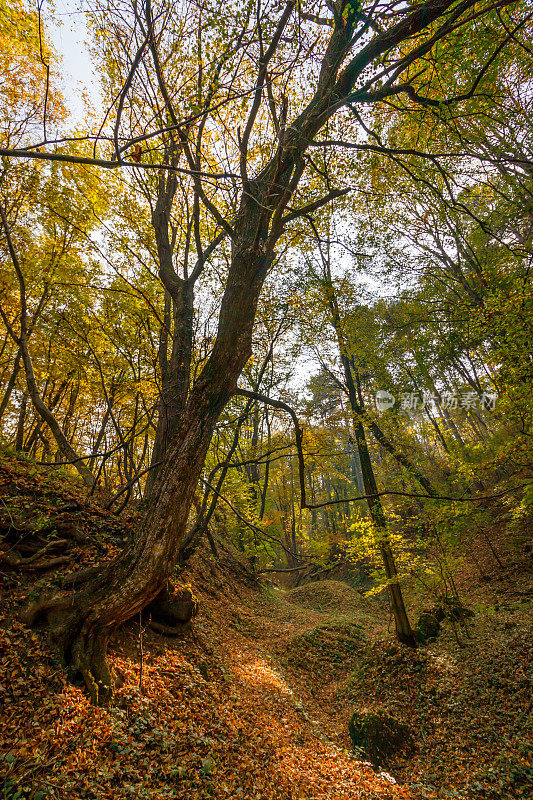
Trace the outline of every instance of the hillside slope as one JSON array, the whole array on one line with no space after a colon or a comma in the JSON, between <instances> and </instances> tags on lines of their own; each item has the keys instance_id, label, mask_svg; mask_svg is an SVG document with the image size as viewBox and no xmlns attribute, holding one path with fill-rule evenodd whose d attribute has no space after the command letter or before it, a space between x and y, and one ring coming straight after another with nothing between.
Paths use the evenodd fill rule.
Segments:
<instances>
[{"instance_id":1,"label":"hillside slope","mask_svg":"<svg viewBox=\"0 0 533 800\"><path fill-rule=\"evenodd\" d=\"M131 529L131 522L109 517L97 504L82 504L75 484L32 467L9 463L1 471L3 562L0 568L4 588L0 621L0 775L4 776L2 800L58 798L189 798L235 798L269 800L376 798L527 798L533 785L531 763L532 718L531 687L533 656L528 571L524 568L520 594L507 593L499 614L489 613L488 601L501 587L470 588L484 594L485 610L472 619L467 646L459 647L449 626L435 643L414 653L396 644L388 630L390 622L384 604L361 597L344 583L324 581L287 592L255 583L230 545L219 539L219 558L200 551L182 579L192 582L202 609L190 628L177 637L162 636L148 628L146 620L134 619L114 636L110 650L118 686L115 706L108 711L91 707L83 687L69 684L43 631L30 631L17 617L26 600L57 584L61 574L112 554ZM416 746L409 758L399 751L383 769L372 767L363 753L352 753L347 724L354 710L382 707L411 726ZM40 540L32 556L20 545L36 538L26 533L37 520Z\"/></svg>"}]
</instances>

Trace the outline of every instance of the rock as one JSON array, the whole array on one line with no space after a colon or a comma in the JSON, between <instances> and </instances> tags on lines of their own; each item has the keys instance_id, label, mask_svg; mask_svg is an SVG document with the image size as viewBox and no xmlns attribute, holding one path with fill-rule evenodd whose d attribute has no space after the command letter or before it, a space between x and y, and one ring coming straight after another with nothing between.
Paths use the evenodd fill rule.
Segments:
<instances>
[{"instance_id":1,"label":"rock","mask_svg":"<svg viewBox=\"0 0 533 800\"><path fill-rule=\"evenodd\" d=\"M420 615L415 632L417 639L420 643L425 643L428 641L434 640L439 636L441 625L436 613L429 611L431 612L424 612Z\"/></svg>"},{"instance_id":2,"label":"rock","mask_svg":"<svg viewBox=\"0 0 533 800\"><path fill-rule=\"evenodd\" d=\"M438 601L432 612L436 615L445 615L442 617L455 621L459 621L469 619L475 616L474 612L470 609L463 605L459 598L452 596L448 596L440 595Z\"/></svg>"},{"instance_id":3,"label":"rock","mask_svg":"<svg viewBox=\"0 0 533 800\"><path fill-rule=\"evenodd\" d=\"M210 679L208 666L206 662L205 661L201 661L198 665L198 670L200 674L204 679L204 680L209 681Z\"/></svg>"},{"instance_id":4,"label":"rock","mask_svg":"<svg viewBox=\"0 0 533 800\"><path fill-rule=\"evenodd\" d=\"M169 582L150 604L145 608L145 615L148 616L150 627L158 632L170 635L174 635L184 628L189 621L197 615L199 606L198 601L189 587L184 585L175 587Z\"/></svg>"},{"instance_id":5,"label":"rock","mask_svg":"<svg viewBox=\"0 0 533 800\"><path fill-rule=\"evenodd\" d=\"M407 756L412 754L414 747L413 736L408 726L390 715L384 710L378 709L370 712L354 712L348 726L350 736L354 747L362 749L376 766L388 766L393 759L398 756Z\"/></svg>"}]
</instances>

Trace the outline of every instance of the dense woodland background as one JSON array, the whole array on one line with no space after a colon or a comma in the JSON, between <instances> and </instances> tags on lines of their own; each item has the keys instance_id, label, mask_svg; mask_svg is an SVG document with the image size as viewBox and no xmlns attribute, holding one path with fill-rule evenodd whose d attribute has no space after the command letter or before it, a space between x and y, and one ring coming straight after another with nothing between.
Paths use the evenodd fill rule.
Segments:
<instances>
[{"instance_id":1,"label":"dense woodland background","mask_svg":"<svg viewBox=\"0 0 533 800\"><path fill-rule=\"evenodd\" d=\"M435 638L435 608L447 613L456 643L469 644L466 603L487 614L490 601L468 598L467 578L489 583L496 573L507 587L530 568L532 547L533 265L533 13L528 2L278 3L85 3L90 52L102 89L102 108L86 101L86 120L73 122L61 80L66 70L50 45L51 7L0 0L0 413L3 468L72 487L79 507L97 507L114 526L126 525L125 550L100 548L86 594L49 597L49 584L25 597L37 602L26 621L61 611L61 639L95 702L112 695L105 656L109 631L142 611L195 555L221 560L227 544L246 567L247 580L292 589L323 580L344 581L393 617L399 640L415 647ZM61 547L38 536L34 549L21 547L13 531L60 534L49 521L50 509L29 511L12 490L2 500L5 569L11 574L33 557L48 574L47 557L61 561ZM121 598L105 618L103 608L127 576L133 600Z\"/></svg>"}]
</instances>

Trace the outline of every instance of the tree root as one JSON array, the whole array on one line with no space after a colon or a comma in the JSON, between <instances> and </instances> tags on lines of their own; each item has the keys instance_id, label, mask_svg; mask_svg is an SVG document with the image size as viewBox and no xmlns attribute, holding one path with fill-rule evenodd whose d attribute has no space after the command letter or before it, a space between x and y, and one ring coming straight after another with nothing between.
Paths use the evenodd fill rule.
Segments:
<instances>
[{"instance_id":1,"label":"tree root","mask_svg":"<svg viewBox=\"0 0 533 800\"><path fill-rule=\"evenodd\" d=\"M65 611L71 604L71 599L64 595L54 595L36 602L30 603L24 610L21 615L21 619L28 627L32 627L38 624L45 616L50 623L54 613Z\"/></svg>"},{"instance_id":2,"label":"tree root","mask_svg":"<svg viewBox=\"0 0 533 800\"><path fill-rule=\"evenodd\" d=\"M60 556L46 561L38 562L27 565L22 567L23 569L36 570L47 570L55 568L62 565L70 563L71 561L70 557L66 556Z\"/></svg>"},{"instance_id":3,"label":"tree root","mask_svg":"<svg viewBox=\"0 0 533 800\"><path fill-rule=\"evenodd\" d=\"M80 611L73 606L72 595L59 594L31 604L23 611L22 620L29 626L34 626L45 618L50 627L51 640L61 653L64 666L68 669L69 678L73 680L77 675L81 675L89 693L90 699L95 705L108 706L112 698L114 690L114 679L106 657L109 634L107 628L100 628L90 622L90 613L85 619Z\"/></svg>"},{"instance_id":4,"label":"tree root","mask_svg":"<svg viewBox=\"0 0 533 800\"><path fill-rule=\"evenodd\" d=\"M142 611L142 604L153 598L145 607L151 626L161 634L178 635L198 611L198 602L188 587L183 586L177 589L167 583L161 591L161 583L155 578L152 584L146 583L144 574L139 579L141 590L137 598L134 593L138 585L132 584L133 592L125 591L120 562L116 561L95 570L91 569L67 577L67 582L73 588L32 603L26 608L22 616L23 621L30 626L42 621L48 622L52 643L61 654L71 680L81 675L93 704L108 707L114 694L114 678L106 657L109 636L112 629Z\"/></svg>"},{"instance_id":5,"label":"tree root","mask_svg":"<svg viewBox=\"0 0 533 800\"><path fill-rule=\"evenodd\" d=\"M79 672L84 679L92 704L107 707L111 702L115 688L113 675L109 666L106 655L107 651L108 635L107 631L92 631L91 626L86 621L71 649L72 659L69 670L73 678Z\"/></svg>"},{"instance_id":6,"label":"tree root","mask_svg":"<svg viewBox=\"0 0 533 800\"><path fill-rule=\"evenodd\" d=\"M83 583L89 579L97 576L102 568L98 567L90 567L84 570L64 576L60 579L61 586L66 588L74 585Z\"/></svg>"},{"instance_id":7,"label":"tree root","mask_svg":"<svg viewBox=\"0 0 533 800\"><path fill-rule=\"evenodd\" d=\"M43 556L59 547L63 547L70 543L65 539L56 539L50 542L35 553L27 558L23 558L18 555L14 555L8 552L3 552L0 557L7 565L16 569L48 569L63 564L67 564L71 559L67 556L59 556L48 561L39 561Z\"/></svg>"}]
</instances>

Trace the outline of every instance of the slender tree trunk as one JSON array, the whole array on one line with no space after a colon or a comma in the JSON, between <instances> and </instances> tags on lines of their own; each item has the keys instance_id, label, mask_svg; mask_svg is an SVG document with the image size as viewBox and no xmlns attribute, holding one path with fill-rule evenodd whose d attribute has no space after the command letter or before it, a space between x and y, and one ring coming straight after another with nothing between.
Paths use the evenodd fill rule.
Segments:
<instances>
[{"instance_id":1,"label":"slender tree trunk","mask_svg":"<svg viewBox=\"0 0 533 800\"><path fill-rule=\"evenodd\" d=\"M28 336L31 332L31 327L28 323L27 301L26 294L26 282L12 240L9 227L4 209L0 205L0 215L4 229L10 255L17 277L20 293L20 333L18 337L2 311L2 317L10 335L14 341L19 347L25 371L28 393L36 411L43 421L47 423L59 447L66 459L72 462L88 487L92 487L94 483L94 477L84 461L78 458L75 451L66 438L54 415L44 401L38 390L28 346ZM34 317L40 313L41 302ZM42 299L43 303L46 296L46 291Z\"/></svg>"},{"instance_id":2,"label":"slender tree trunk","mask_svg":"<svg viewBox=\"0 0 533 800\"><path fill-rule=\"evenodd\" d=\"M451 432L454 443L461 453L465 460L469 461L465 443L454 420L445 408L438 402L436 404L440 415L447 429Z\"/></svg>"},{"instance_id":3,"label":"slender tree trunk","mask_svg":"<svg viewBox=\"0 0 533 800\"><path fill-rule=\"evenodd\" d=\"M110 417L110 407L108 406L104 414L100 428L96 437L88 464L91 471L94 469L99 450L105 435L105 431ZM110 402L113 403L113 396L111 393L110 398Z\"/></svg>"},{"instance_id":4,"label":"slender tree trunk","mask_svg":"<svg viewBox=\"0 0 533 800\"><path fill-rule=\"evenodd\" d=\"M310 509L311 517L311 529L310 531L312 539L317 534L318 530L318 513L317 509ZM316 503L316 496L315 487L312 470L309 467L308 472L308 487L309 485L311 503L312 505Z\"/></svg>"},{"instance_id":5,"label":"slender tree trunk","mask_svg":"<svg viewBox=\"0 0 533 800\"><path fill-rule=\"evenodd\" d=\"M438 493L431 483L413 463L397 449L374 421L369 421L368 426L375 438L384 449L392 455L395 460L410 472L413 476L427 492L429 496L434 496Z\"/></svg>"},{"instance_id":6,"label":"slender tree trunk","mask_svg":"<svg viewBox=\"0 0 533 800\"><path fill-rule=\"evenodd\" d=\"M442 431L437 421L429 409L430 408L426 408L426 413L432 424L436 432L438 438L442 446L445 453L449 454L449 449L446 440Z\"/></svg>"},{"instance_id":7,"label":"slender tree trunk","mask_svg":"<svg viewBox=\"0 0 533 800\"><path fill-rule=\"evenodd\" d=\"M379 546L388 583L388 587L398 640L411 647L416 647L416 640L406 610L393 553L388 535L385 515L380 497L367 500L370 516L380 539ZM330 291L330 305L339 342L339 346L349 400L353 417L356 442L361 468L365 495L377 495L378 491L365 433L362 422L363 412L352 372L351 360L343 353L344 349L338 309L329 272L329 265L327 265L328 271L327 278ZM427 483L425 477L418 474L417 478L421 482ZM427 492L435 493L428 481Z\"/></svg>"},{"instance_id":8,"label":"slender tree trunk","mask_svg":"<svg viewBox=\"0 0 533 800\"><path fill-rule=\"evenodd\" d=\"M1 420L9 403L12 392L15 386L17 377L20 369L22 356L20 347L19 347L16 354L11 375L7 384L5 393L0 404L0 420Z\"/></svg>"},{"instance_id":9,"label":"slender tree trunk","mask_svg":"<svg viewBox=\"0 0 533 800\"><path fill-rule=\"evenodd\" d=\"M18 453L23 450L24 440L24 428L27 410L27 404L28 396L27 392L23 392L18 416L15 443L15 449Z\"/></svg>"},{"instance_id":10,"label":"slender tree trunk","mask_svg":"<svg viewBox=\"0 0 533 800\"><path fill-rule=\"evenodd\" d=\"M47 424L55 439L58 446L66 460L72 463L75 468L81 476L85 484L91 489L94 484L94 476L83 460L79 458L74 448L70 445L54 415L42 398L39 392L35 378L31 358L24 337L21 337L20 342L29 396L36 411L44 422Z\"/></svg>"},{"instance_id":11,"label":"slender tree trunk","mask_svg":"<svg viewBox=\"0 0 533 800\"><path fill-rule=\"evenodd\" d=\"M416 648L416 640L406 610L400 585L396 566L388 535L385 516L380 498L376 498L368 501L370 516L380 538L379 546L387 579L392 609L394 617L397 638L403 643ZM374 495L378 493L377 486L363 426L360 422L356 422L355 431L361 464L366 495Z\"/></svg>"},{"instance_id":12,"label":"slender tree trunk","mask_svg":"<svg viewBox=\"0 0 533 800\"><path fill-rule=\"evenodd\" d=\"M265 512L270 473L270 459L268 459L265 465L265 469L262 489L261 492L261 500L259 516L260 520L263 520ZM271 438L271 432L268 408L265 408L265 422L267 429L267 449L269 449Z\"/></svg>"},{"instance_id":13,"label":"slender tree trunk","mask_svg":"<svg viewBox=\"0 0 533 800\"><path fill-rule=\"evenodd\" d=\"M252 463L249 467L248 476L250 483L251 492L254 500L257 503L259 496L260 469L258 463ZM252 417L252 426L251 453L253 458L257 458L257 449L259 441L259 409L255 407Z\"/></svg>"}]
</instances>

